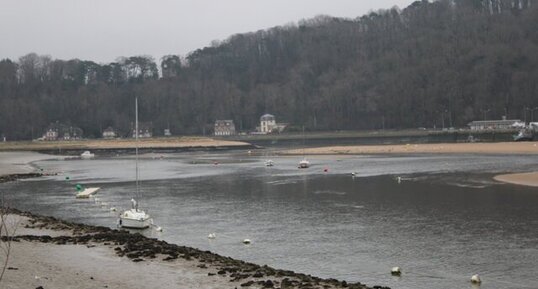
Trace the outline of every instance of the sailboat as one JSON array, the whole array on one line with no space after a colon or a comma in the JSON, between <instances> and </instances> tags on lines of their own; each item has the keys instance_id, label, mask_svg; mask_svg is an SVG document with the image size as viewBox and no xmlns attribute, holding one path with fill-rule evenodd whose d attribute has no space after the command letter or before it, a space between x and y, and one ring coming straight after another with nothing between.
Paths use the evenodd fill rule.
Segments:
<instances>
[{"instance_id":1,"label":"sailboat","mask_svg":"<svg viewBox=\"0 0 538 289\"><path fill-rule=\"evenodd\" d=\"M135 98L135 139L136 147L135 145L136 161L136 185L135 196L131 200L131 209L126 210L120 214L119 221L119 226L123 228L143 229L151 226L153 221L150 216L150 215L141 209L139 207L138 201L135 199L140 197L139 186L139 180L138 157L138 136L139 132L138 125L138 105L137 98Z\"/></svg>"},{"instance_id":2,"label":"sailboat","mask_svg":"<svg viewBox=\"0 0 538 289\"><path fill-rule=\"evenodd\" d=\"M300 161L299 164L298 168L302 169L307 168L310 166L310 162L306 159L305 152L305 140L304 129L304 125L302 130L303 136L303 160Z\"/></svg>"}]
</instances>

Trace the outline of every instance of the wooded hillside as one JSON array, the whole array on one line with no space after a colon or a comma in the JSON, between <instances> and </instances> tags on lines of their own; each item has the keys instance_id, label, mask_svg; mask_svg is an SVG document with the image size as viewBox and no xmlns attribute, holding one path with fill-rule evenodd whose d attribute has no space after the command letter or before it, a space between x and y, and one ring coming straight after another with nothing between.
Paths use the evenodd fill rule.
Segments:
<instances>
[{"instance_id":1,"label":"wooded hillside","mask_svg":"<svg viewBox=\"0 0 538 289\"><path fill-rule=\"evenodd\" d=\"M154 135L162 135L164 128L170 127L173 134L199 134L210 131L215 119L233 119L238 130L253 130L264 112L274 114L279 122L289 122L292 128L304 125L311 130L334 130L363 129L465 126L469 121L481 119L499 119L506 114L508 118L538 119L538 82L538 0L441 0L436 2L418 1L403 10L396 9L379 11L354 19L344 19L321 16L294 24L246 34L239 34L185 56L171 55L163 57L158 65L151 56L122 57L113 63L103 64L79 60L60 60L32 53L15 60L5 59L0 61L0 134L11 140L40 137L47 125L56 121L82 127L85 137L100 137L102 131L110 125L126 135L134 118L134 97L139 96L140 121L153 122Z\"/></svg>"}]
</instances>

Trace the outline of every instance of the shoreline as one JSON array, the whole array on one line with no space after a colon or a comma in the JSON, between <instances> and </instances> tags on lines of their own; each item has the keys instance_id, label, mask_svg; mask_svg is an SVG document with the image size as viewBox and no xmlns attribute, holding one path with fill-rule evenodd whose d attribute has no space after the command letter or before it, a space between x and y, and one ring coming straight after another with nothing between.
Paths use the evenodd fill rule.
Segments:
<instances>
[{"instance_id":1,"label":"shoreline","mask_svg":"<svg viewBox=\"0 0 538 289\"><path fill-rule=\"evenodd\" d=\"M265 265L261 266L193 248L177 245L120 230L63 221L55 218L37 215L12 209L9 216L17 226L17 234L10 238L3 237L2 241L11 240L12 250L4 277L0 283L10 288L33 288L40 286L47 288L64 288L72 286L83 288L166 288L308 288L324 289L337 288L366 289L374 288L358 283L350 283L333 279L324 279L288 270L275 269ZM374 285L375 288L389 288Z\"/></svg>"}]
</instances>

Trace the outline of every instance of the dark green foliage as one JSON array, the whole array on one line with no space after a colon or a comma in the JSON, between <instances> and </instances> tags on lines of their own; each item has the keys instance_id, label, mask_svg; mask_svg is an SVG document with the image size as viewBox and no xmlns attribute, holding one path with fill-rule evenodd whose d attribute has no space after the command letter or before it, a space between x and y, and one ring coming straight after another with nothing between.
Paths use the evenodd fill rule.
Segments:
<instances>
[{"instance_id":1,"label":"dark green foliage","mask_svg":"<svg viewBox=\"0 0 538 289\"><path fill-rule=\"evenodd\" d=\"M157 65L150 56L138 56L118 59L117 63L101 64L76 59L65 61L29 53L18 61L0 60L0 133L11 139L21 139L40 136L47 125L56 121L70 123L83 129L86 137L99 137L102 129L111 126L126 135L134 118L133 98L138 95L140 102L140 121L152 123L155 135L161 135L168 126L174 134L199 134L210 130L215 119L233 119L238 129L253 130L262 114L271 113L280 121L311 130L361 129L465 126L471 120L502 117L530 119L530 108L538 107L538 0L443 0L432 2L418 0L402 11L396 8L372 13L352 20L320 16L291 25L245 34L232 35L229 39L195 51L184 58L173 55L163 57L160 64L162 77L158 76Z\"/></svg>"}]
</instances>

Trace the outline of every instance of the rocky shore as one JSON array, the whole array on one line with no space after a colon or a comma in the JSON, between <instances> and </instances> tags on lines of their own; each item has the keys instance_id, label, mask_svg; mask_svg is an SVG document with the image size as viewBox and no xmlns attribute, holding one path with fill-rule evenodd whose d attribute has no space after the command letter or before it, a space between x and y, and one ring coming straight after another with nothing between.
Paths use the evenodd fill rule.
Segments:
<instances>
[{"instance_id":1,"label":"rocky shore","mask_svg":"<svg viewBox=\"0 0 538 289\"><path fill-rule=\"evenodd\" d=\"M166 241L146 237L138 233L130 233L126 231L63 221L52 217L41 216L26 212L10 209L9 214L23 220L18 221L22 233L10 237L2 236L1 242L9 241L16 246L20 244L45 244L49 246L78 246L79 250L91 250L95 248L106 248L123 260L130 260L143 275L145 268L142 264L149 263L159 266L188 265L193 271L202 272L199 276L205 276L194 280L189 276L189 286L196 284L195 288L317 288L321 289L338 288L389 288L380 286L368 287L360 283L350 283L333 279L324 279L287 270L274 269L266 265L262 266L218 255L209 251L204 251L193 248L167 243ZM11 288L28 288L14 286L14 284L29 284L21 280L14 279L11 272L21 272L25 270L24 266L30 266L35 264L24 264L12 265L10 261L4 282L8 282ZM41 288L54 288L49 285L61 286L62 284L46 282L58 278L58 276L47 276L41 284ZM79 254L71 257L75 262L87 262L83 259L84 254ZM11 260L17 260L19 254L25 254L20 251L14 251ZM159 288L181 288L182 282L178 280L174 286ZM100 284L97 288L114 288L113 284ZM91 282L100 276L92 276L84 282ZM124 279L129 272L125 272L126 276L116 276L118 280ZM24 278L29 278L35 283L30 273ZM155 288L147 285L135 288ZM95 288L90 286L82 286L81 288ZM181 279L181 275L179 270L177 278ZM98 266L108 266L107 262ZM119 287L126 284L119 282ZM41 259L33 261L43 262ZM60 269L57 274L62 274Z\"/></svg>"}]
</instances>

